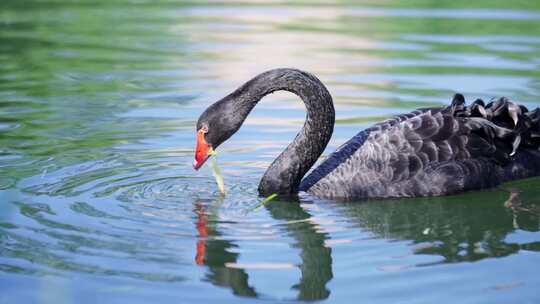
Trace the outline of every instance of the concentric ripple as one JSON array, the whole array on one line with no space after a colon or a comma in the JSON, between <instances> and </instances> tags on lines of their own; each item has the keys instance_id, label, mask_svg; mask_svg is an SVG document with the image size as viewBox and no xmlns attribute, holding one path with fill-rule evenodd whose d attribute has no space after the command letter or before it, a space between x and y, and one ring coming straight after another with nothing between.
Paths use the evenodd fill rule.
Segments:
<instances>
[{"instance_id":1,"label":"concentric ripple","mask_svg":"<svg viewBox=\"0 0 540 304\"><path fill-rule=\"evenodd\" d=\"M23 191L10 193L11 208L18 210L8 222L1 222L2 257L15 259L1 267L25 273L62 275L63 271L137 278L147 280L168 281L185 280L180 272L155 271L152 265L159 265L159 269L165 265L191 265L195 252L190 243L200 234L194 221L203 216L208 229L215 229L218 225L228 226L246 217L247 211L259 202L252 181L239 179L229 190L233 194L225 198L219 194L213 178L208 175L197 177L191 173L183 175L184 167L163 168L153 165L137 165L130 161L115 156L100 161L83 163L27 178L19 183ZM231 233L239 238L248 231L255 233L260 224L248 221L241 225L232 227L243 232ZM222 238L218 235L206 234L203 239ZM129 260L127 269L118 260ZM21 223L16 227L9 222ZM30 249L39 246L39 251ZM95 264L97 258L103 262Z\"/></svg>"}]
</instances>

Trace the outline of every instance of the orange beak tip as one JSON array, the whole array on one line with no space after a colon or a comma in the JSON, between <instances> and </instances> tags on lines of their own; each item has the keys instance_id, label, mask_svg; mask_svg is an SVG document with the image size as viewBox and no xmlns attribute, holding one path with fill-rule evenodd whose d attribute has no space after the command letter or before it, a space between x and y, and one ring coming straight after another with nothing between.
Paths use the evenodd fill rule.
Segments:
<instances>
[{"instance_id":1,"label":"orange beak tip","mask_svg":"<svg viewBox=\"0 0 540 304\"><path fill-rule=\"evenodd\" d=\"M193 160L193 168L198 171L206 161L208 158L208 156L201 159L197 159L197 158Z\"/></svg>"}]
</instances>

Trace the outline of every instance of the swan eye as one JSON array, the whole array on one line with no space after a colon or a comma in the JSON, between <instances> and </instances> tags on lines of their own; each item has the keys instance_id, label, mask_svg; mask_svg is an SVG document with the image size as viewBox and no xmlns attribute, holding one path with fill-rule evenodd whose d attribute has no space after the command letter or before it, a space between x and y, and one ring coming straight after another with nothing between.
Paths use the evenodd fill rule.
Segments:
<instances>
[{"instance_id":1,"label":"swan eye","mask_svg":"<svg viewBox=\"0 0 540 304\"><path fill-rule=\"evenodd\" d=\"M208 130L208 125L205 123L204 122L199 130L199 132L201 132L205 134L208 133L209 129Z\"/></svg>"}]
</instances>

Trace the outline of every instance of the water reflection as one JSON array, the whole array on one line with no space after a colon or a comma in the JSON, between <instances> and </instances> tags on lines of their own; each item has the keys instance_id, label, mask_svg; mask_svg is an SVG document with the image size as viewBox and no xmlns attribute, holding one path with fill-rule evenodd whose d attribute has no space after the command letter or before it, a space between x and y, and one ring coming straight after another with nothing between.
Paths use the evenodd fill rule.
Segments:
<instances>
[{"instance_id":1,"label":"water reflection","mask_svg":"<svg viewBox=\"0 0 540 304\"><path fill-rule=\"evenodd\" d=\"M247 273L242 269L226 267L226 263L236 263L239 255L229 250L236 246L230 241L219 239L220 233L217 228L217 215L215 210L209 210L209 206L199 200L194 203L195 207L194 211L196 215L196 227L198 234L198 239L196 245L196 252L195 261L197 265L207 265L209 273L206 275L205 279L218 286L227 287L231 289L235 295L252 297L257 296L255 289L249 285Z\"/></svg>"},{"instance_id":2,"label":"water reflection","mask_svg":"<svg viewBox=\"0 0 540 304\"><path fill-rule=\"evenodd\" d=\"M402 200L387 200L362 203L347 203L342 211L362 228L367 229L378 236L390 239L401 239L414 241L411 249L414 254L428 254L442 257L441 263L469 262L491 257L502 257L517 253L520 249L539 251L540 242L521 243L511 241L507 238L517 230L540 231L540 214L508 209L504 203L510 194L506 191L494 190L451 197ZM527 204L539 204L528 193L525 197Z\"/></svg>"},{"instance_id":3,"label":"water reflection","mask_svg":"<svg viewBox=\"0 0 540 304\"><path fill-rule=\"evenodd\" d=\"M312 216L296 202L281 201L277 201L266 205L272 217L277 220L283 220L287 222L283 229L295 240L293 247L300 249L301 265L299 265L301 272L301 277L299 283L293 287L298 290L298 294L297 298L301 300L318 300L327 298L330 294L330 290L327 289L326 284L333 278L331 248L325 247L325 241L330 237L325 233L320 232L316 224L309 220Z\"/></svg>"},{"instance_id":4,"label":"water reflection","mask_svg":"<svg viewBox=\"0 0 540 304\"><path fill-rule=\"evenodd\" d=\"M297 300L319 300L328 298L330 291L325 285L333 278L331 248L325 247L325 242L328 238L328 234L319 232L315 224L310 221L311 215L302 208L297 202L276 201L266 207L273 219L285 223L282 227L284 233L293 238L295 242L290 246L300 249L301 264L297 266L301 269L301 276L299 282L290 288L298 290ZM217 214L211 212L211 208L202 201L196 201L194 211L196 215L196 227L198 234L195 261L196 265L207 265L209 272L206 276L206 280L216 285L230 288L235 295L246 296L260 296L249 283L249 277L244 269L230 266L237 264L239 254L229 251L236 246L233 242L220 239L221 234L217 228Z\"/></svg>"},{"instance_id":5,"label":"water reflection","mask_svg":"<svg viewBox=\"0 0 540 304\"><path fill-rule=\"evenodd\" d=\"M522 237L521 233L540 231L540 212L531 212L539 209L540 203L537 199L539 190L527 189L519 198L521 209L509 208L505 202L509 197L518 200L503 188L479 193L469 193L454 197L339 203L302 198L301 202L273 201L264 206L275 223L281 238L290 237L294 240L288 246L300 249L298 254L301 260L297 266L300 270L300 278L291 288L297 290L296 300L320 300L330 298L331 292L327 285L334 277L333 268L332 245L351 246L360 250L374 237L393 242L397 240L409 241L408 250L413 264L406 267L378 267L381 271L404 269L442 264L479 261L488 258L500 258L516 254L522 250L540 252L540 242ZM250 297L263 297L263 293L257 291L258 282L250 279L248 273L239 261L242 250L237 243L226 238L227 233L219 231L221 198L216 201L196 200L194 204L195 224L198 236L194 260L197 265L206 266L208 271L204 279L214 285L229 288L236 295ZM358 237L345 242L331 242L339 235L339 231L345 231L349 236L354 231ZM429 255L439 257L433 262L415 262L414 255ZM317 214L313 214L307 206L314 206ZM385 259L393 259L392 253L388 253Z\"/></svg>"}]
</instances>

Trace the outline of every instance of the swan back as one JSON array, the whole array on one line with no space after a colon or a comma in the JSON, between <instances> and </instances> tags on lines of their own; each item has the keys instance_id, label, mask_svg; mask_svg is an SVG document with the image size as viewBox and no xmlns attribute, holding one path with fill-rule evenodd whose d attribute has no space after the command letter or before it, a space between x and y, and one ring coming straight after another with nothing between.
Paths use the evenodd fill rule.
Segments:
<instances>
[{"instance_id":1,"label":"swan back","mask_svg":"<svg viewBox=\"0 0 540 304\"><path fill-rule=\"evenodd\" d=\"M485 105L480 99L466 107L462 94L457 94L449 107L419 109L407 114L400 115L377 124L359 133L343 145L305 178L300 185L300 190L309 192L321 197L350 199L355 198L432 196L450 194L466 190L492 187L504 181L538 175L540 174L539 110L529 111L503 97Z\"/></svg>"}]
</instances>

